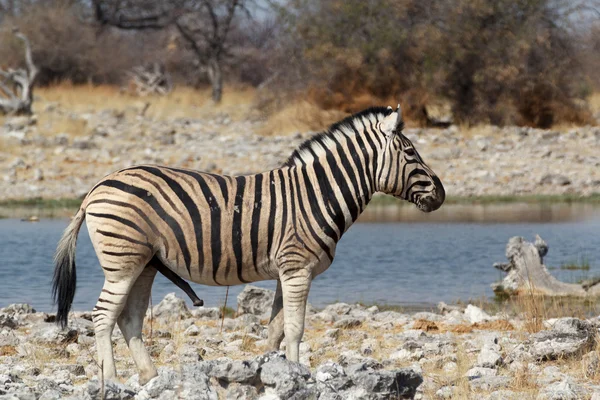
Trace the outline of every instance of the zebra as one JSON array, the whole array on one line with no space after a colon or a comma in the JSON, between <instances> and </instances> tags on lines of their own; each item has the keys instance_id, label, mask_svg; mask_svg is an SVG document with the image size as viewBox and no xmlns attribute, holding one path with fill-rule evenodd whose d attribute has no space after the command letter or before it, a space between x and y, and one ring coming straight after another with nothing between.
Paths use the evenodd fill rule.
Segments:
<instances>
[{"instance_id":1,"label":"zebra","mask_svg":"<svg viewBox=\"0 0 600 400\"><path fill-rule=\"evenodd\" d=\"M307 298L312 280L327 269L333 261L337 243L366 207L376 191L409 201L426 213L438 209L445 200L445 190L439 178L425 163L409 139L402 134L404 124L399 106L395 111L390 107L374 107L350 116L302 143L280 168L248 176L227 176L180 168L150 165L131 166L106 176L90 190L57 246L53 284L53 297L57 307L57 323L66 326L76 287L75 249L78 232L85 218L91 240L105 276L104 285L92 313L99 361L105 380L116 376L111 339L114 324L118 323L140 373L140 382L144 383L158 374L142 341L142 324L148 306L152 283L157 271L171 271L173 282L186 280L208 285L233 285L265 280L278 280L269 327L268 348L277 350L285 337L287 358L298 363L299 344L303 335Z\"/></svg>"}]
</instances>

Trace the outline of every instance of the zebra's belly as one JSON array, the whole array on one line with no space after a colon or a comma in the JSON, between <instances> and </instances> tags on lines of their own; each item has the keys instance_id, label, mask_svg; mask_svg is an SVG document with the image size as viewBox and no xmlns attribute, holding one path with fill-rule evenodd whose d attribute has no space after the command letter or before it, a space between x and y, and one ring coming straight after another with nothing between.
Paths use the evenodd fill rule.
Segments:
<instances>
[{"instance_id":1,"label":"zebra's belly","mask_svg":"<svg viewBox=\"0 0 600 400\"><path fill-rule=\"evenodd\" d=\"M270 259L257 260L256 265L252 262L243 262L239 264L235 262L235 259L225 259L216 269L211 265L190 265L189 267L180 259L169 259L159 254L159 259L170 269L185 279L195 283L213 286L230 286L267 280L278 279L278 274Z\"/></svg>"}]
</instances>

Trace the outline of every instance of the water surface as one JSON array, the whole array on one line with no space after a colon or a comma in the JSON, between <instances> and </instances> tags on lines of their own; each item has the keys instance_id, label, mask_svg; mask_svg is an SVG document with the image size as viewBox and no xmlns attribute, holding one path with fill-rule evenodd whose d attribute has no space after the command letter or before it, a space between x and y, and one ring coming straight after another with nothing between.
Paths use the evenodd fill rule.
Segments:
<instances>
[{"instance_id":1,"label":"water surface","mask_svg":"<svg viewBox=\"0 0 600 400\"><path fill-rule=\"evenodd\" d=\"M492 267L493 262L505 262L505 246L511 236L523 236L531 241L537 232L548 242L550 251L545 261L550 267L585 259L591 264L591 271L551 271L561 280L572 281L600 274L600 210L587 206L546 207L511 208L489 206L476 209L468 216L462 206L449 207L437 218L422 215L420 220L400 214L407 222L400 222L397 212L374 211L347 232L338 246L335 260L331 267L315 280L308 299L315 307L338 301L414 305L432 305L440 301L451 302L493 296L489 284L502 278L503 274ZM17 302L28 302L39 311L51 311L50 286L53 270L52 259L56 244L69 220L62 218L29 223L14 219L0 219L0 307ZM92 310L100 292L104 279L84 224L80 232L77 250L77 291L73 306L75 310ZM191 284L207 306L223 305L225 288ZM155 304L166 294L173 291L184 297L183 293L164 277L158 276L153 287L153 300ZM235 298L244 286L231 287L229 305L235 306ZM256 285L274 289L275 281L266 281ZM464 222L456 222L451 215L460 215ZM499 222L501 214L509 215L505 222Z\"/></svg>"}]
</instances>

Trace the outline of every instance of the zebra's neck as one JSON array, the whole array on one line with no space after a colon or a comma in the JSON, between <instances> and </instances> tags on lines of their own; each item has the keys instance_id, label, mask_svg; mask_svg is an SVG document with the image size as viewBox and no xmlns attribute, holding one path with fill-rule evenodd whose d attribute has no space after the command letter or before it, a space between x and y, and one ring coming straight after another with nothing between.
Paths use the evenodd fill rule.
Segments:
<instances>
[{"instance_id":1,"label":"zebra's neck","mask_svg":"<svg viewBox=\"0 0 600 400\"><path fill-rule=\"evenodd\" d=\"M349 156L344 152L330 151L319 156L315 153L312 159L306 156L297 164L291 167L291 171L303 187L297 191L298 196L303 195L307 201L311 204L314 214L339 232L338 239L352 224L364 210L371 199L375 190L374 175L375 169L365 163L358 157Z\"/></svg>"}]
</instances>

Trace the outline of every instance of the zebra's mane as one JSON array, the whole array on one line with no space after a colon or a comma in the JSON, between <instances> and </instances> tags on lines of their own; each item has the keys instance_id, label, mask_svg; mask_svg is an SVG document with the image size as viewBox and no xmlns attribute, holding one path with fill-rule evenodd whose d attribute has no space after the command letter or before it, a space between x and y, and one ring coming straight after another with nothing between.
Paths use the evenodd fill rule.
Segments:
<instances>
[{"instance_id":1,"label":"zebra's mane","mask_svg":"<svg viewBox=\"0 0 600 400\"><path fill-rule=\"evenodd\" d=\"M312 158L311 152L307 150L311 149L318 154L323 152L323 147L328 147L334 143L330 138L342 135L347 136L347 131L356 132L364 129L361 123L360 128L355 124L361 119L373 115L378 115L388 116L394 111L390 108L382 107L372 107L351 115L340 121L333 124L326 130L318 133L309 138L300 145L285 162L282 166L292 166L296 165L296 161L303 160L305 156ZM398 128L401 132L403 122Z\"/></svg>"}]
</instances>

